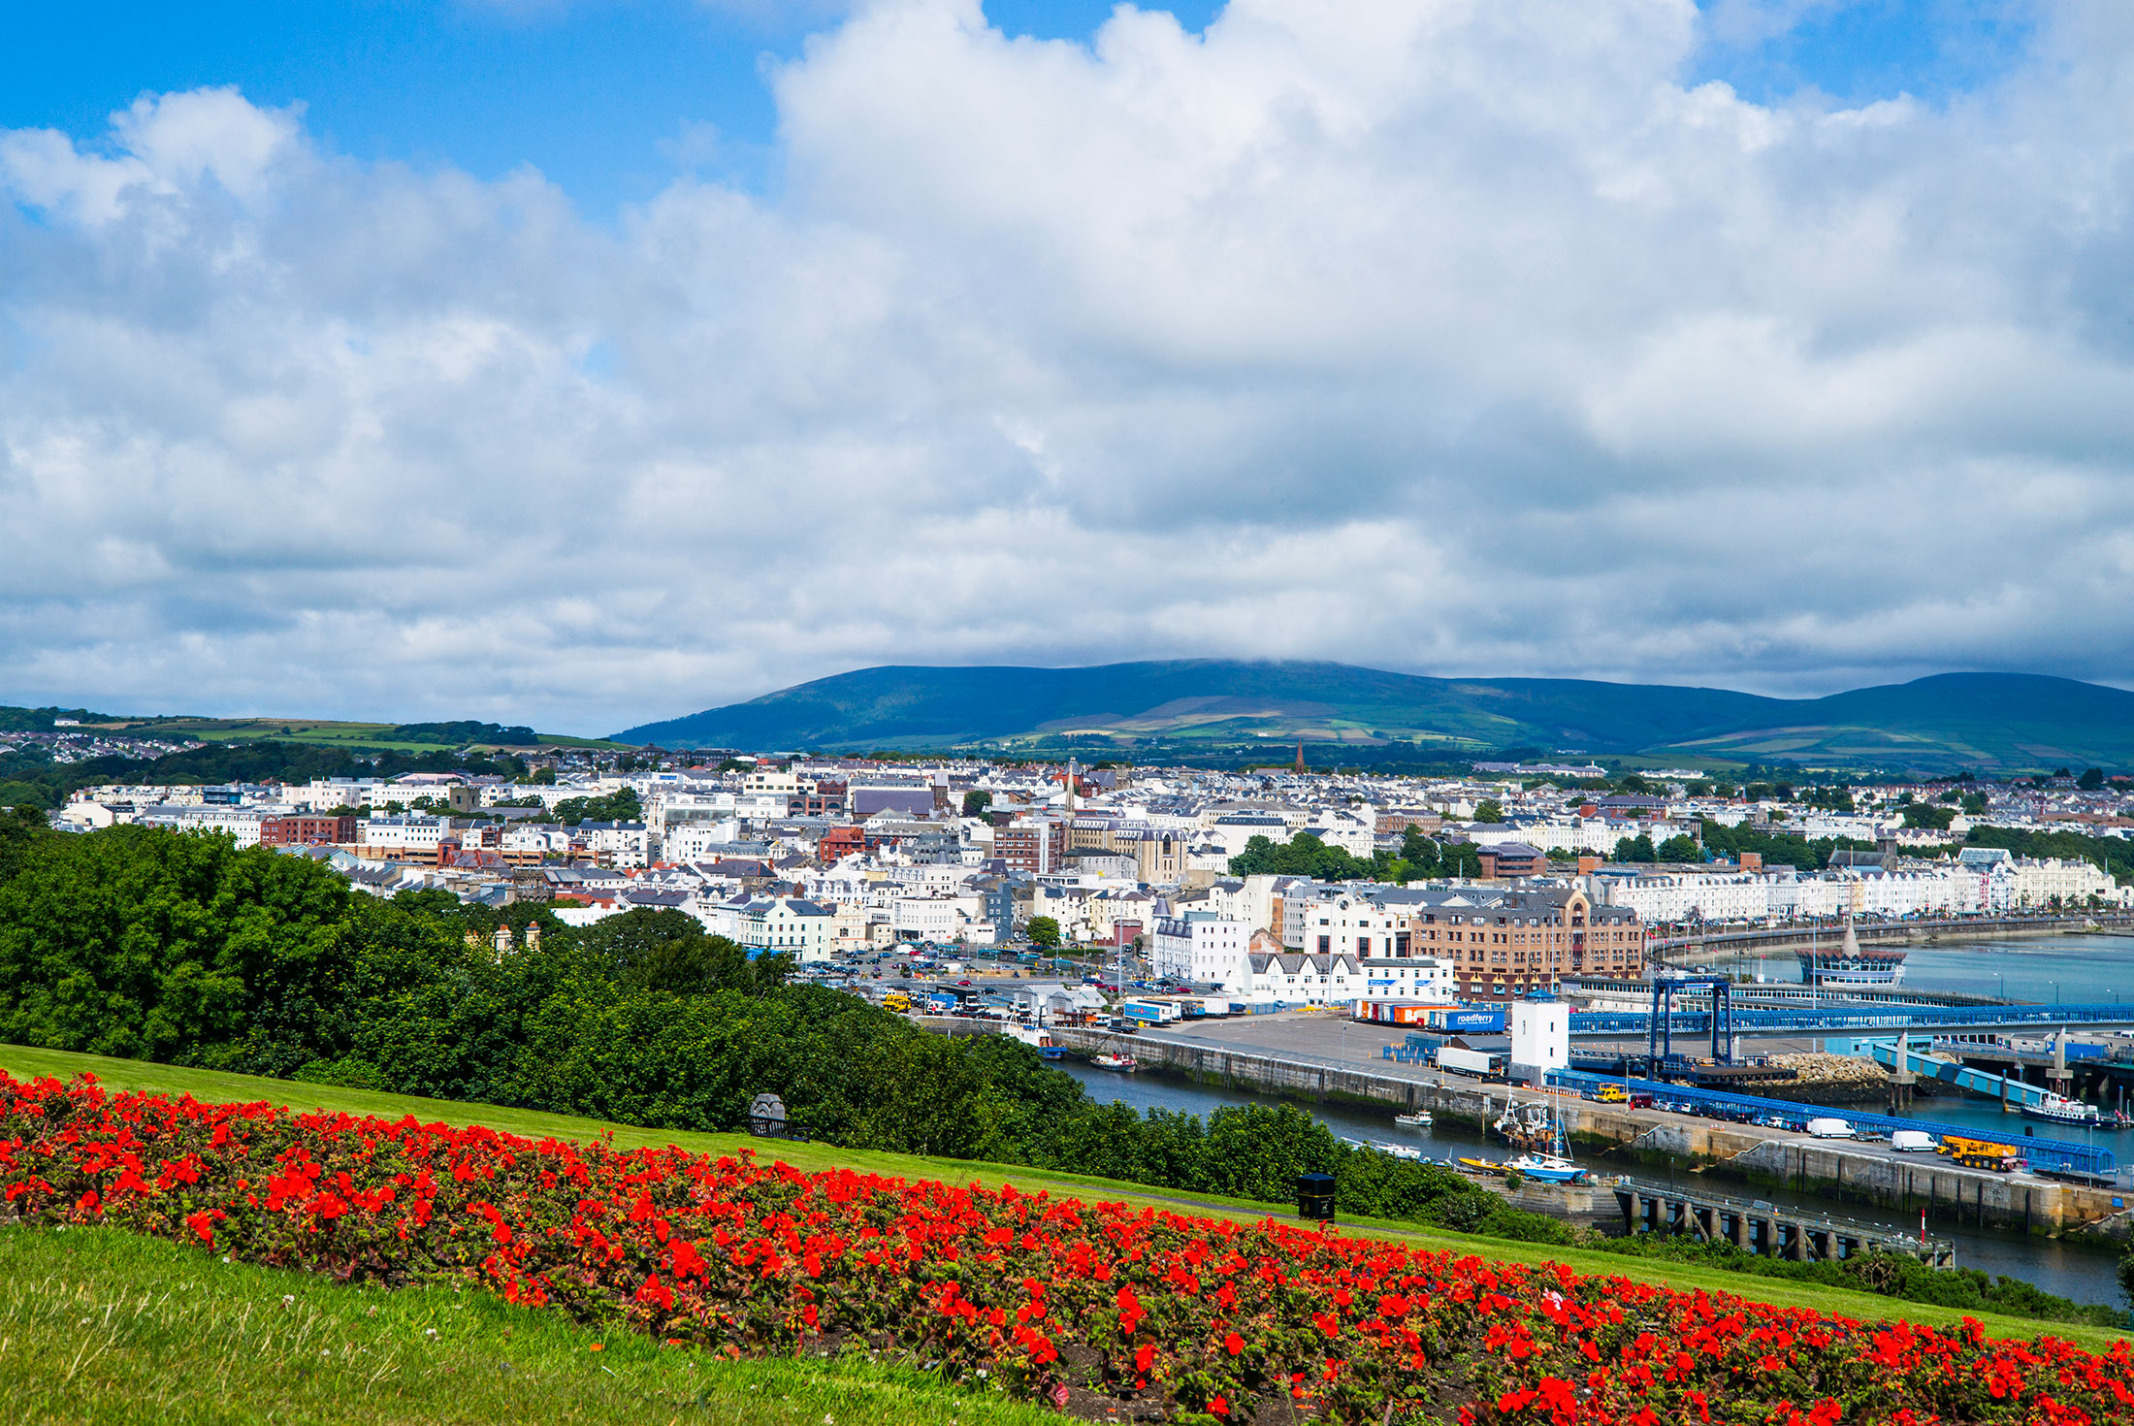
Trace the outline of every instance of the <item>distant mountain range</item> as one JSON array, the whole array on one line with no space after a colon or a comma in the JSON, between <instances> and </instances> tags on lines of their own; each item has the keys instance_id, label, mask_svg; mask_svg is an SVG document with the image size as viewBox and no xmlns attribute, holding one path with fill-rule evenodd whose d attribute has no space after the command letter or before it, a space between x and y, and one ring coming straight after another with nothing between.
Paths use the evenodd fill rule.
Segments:
<instances>
[{"instance_id":1,"label":"distant mountain range","mask_svg":"<svg viewBox=\"0 0 2134 1426\"><path fill-rule=\"evenodd\" d=\"M1306 742L1313 762L1346 761L1336 743L1363 750L1414 744L1420 755L1451 758L1505 748L1833 767L2005 771L2071 766L2134 767L2134 693L2052 676L1958 672L1812 699L1777 699L1719 689L1547 679L1447 679L1405 675L1336 663L1188 660L1067 668L885 666L853 671L674 720L643 725L615 735L616 742L765 751L941 748L1036 752L1069 746L1115 748L1123 755L1267 745L1271 762L1282 744Z\"/></svg>"}]
</instances>

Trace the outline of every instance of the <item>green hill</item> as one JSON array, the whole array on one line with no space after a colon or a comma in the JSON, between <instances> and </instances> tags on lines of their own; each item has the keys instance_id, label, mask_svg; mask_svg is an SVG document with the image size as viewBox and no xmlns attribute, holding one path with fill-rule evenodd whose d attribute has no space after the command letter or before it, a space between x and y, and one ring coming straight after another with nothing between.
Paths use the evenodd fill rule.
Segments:
<instances>
[{"instance_id":1,"label":"green hill","mask_svg":"<svg viewBox=\"0 0 2134 1426\"><path fill-rule=\"evenodd\" d=\"M1365 747L1410 744L1447 758L1510 747L1727 762L1787 760L1809 766L2001 771L2081 765L2134 766L2134 693L2071 680L2023 674L1959 673L1811 699L1778 699L1720 689L1553 679L1441 679L1330 663L1190 660L1075 668L883 666L836 675L728 706L619 733L616 742L753 750L982 747L1035 752L1073 742L1150 756L1160 751L1300 742Z\"/></svg>"}]
</instances>

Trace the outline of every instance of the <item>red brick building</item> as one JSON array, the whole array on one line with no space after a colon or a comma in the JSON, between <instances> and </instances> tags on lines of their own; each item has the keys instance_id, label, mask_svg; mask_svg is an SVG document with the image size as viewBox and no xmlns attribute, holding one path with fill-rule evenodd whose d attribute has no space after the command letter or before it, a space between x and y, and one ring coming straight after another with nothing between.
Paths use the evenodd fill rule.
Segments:
<instances>
[{"instance_id":1,"label":"red brick building","mask_svg":"<svg viewBox=\"0 0 2134 1426\"><path fill-rule=\"evenodd\" d=\"M291 815L262 819L260 840L262 845L274 846L329 844L353 844L356 839L356 818L349 815Z\"/></svg>"},{"instance_id":2,"label":"red brick building","mask_svg":"<svg viewBox=\"0 0 2134 1426\"><path fill-rule=\"evenodd\" d=\"M1054 871L1062 865L1066 850L1066 828L1064 823L1048 819L1033 819L996 827L994 834L994 855L1004 861L1008 871L1036 875Z\"/></svg>"}]
</instances>

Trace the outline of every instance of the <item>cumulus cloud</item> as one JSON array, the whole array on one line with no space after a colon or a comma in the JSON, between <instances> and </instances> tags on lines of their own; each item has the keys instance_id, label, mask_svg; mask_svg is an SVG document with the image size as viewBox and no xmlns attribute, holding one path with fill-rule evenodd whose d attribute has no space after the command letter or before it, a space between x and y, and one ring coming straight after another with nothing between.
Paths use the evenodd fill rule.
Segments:
<instances>
[{"instance_id":1,"label":"cumulus cloud","mask_svg":"<svg viewBox=\"0 0 2134 1426\"><path fill-rule=\"evenodd\" d=\"M866 663L1245 655L1330 657L1418 671L1581 674L1807 691L1949 667L2020 667L2128 681L2134 645L2116 611L2134 589L2134 322L2127 288L2132 24L2111 4L2064 6L2013 74L1947 104L1763 105L1689 76L1711 26L1687 0L1236 0L1201 34L1124 6L1088 45L1004 37L970 0L874 0L774 72L784 181L772 199L685 177L611 227L589 223L537 172L491 181L332 157L308 140L301 118L220 89L142 99L97 136L0 132L0 697L139 708L483 716L598 732ZM1724 9L1731 35L1816 11L1799 3Z\"/></svg>"}]
</instances>

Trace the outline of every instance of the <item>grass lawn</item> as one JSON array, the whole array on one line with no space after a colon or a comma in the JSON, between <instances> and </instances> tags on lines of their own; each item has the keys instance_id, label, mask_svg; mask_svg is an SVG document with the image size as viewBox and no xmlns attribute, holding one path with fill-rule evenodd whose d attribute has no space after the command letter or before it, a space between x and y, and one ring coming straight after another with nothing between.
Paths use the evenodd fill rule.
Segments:
<instances>
[{"instance_id":1,"label":"grass lawn","mask_svg":"<svg viewBox=\"0 0 2134 1426\"><path fill-rule=\"evenodd\" d=\"M764 1142L741 1135L646 1129L565 1115L309 1084L0 1044L0 1067L19 1077L93 1074L109 1088L188 1094L205 1101L274 1103L396 1118L411 1113L424 1122L479 1124L531 1138L590 1140L608 1133L622 1147L675 1144L700 1153L729 1154L749 1146L767 1152ZM1426 1247L1516 1262L1561 1262L1580 1272L1657 1283L1684 1290L1702 1289L1863 1319L1902 1317L1919 1324L1953 1325L1972 1314L1996 1337L2027 1338L2045 1332L2099 1351L2127 1335L2113 1330L1910 1303L1842 1289L1729 1272L1719 1269L1417 1229L1404 1224L1349 1218L1340 1225L1346 1231L1401 1239ZM805 1171L841 1167L896 1176L996 1186L1012 1182L1020 1189L1095 1200L1143 1203L1187 1212L1244 1219L1294 1216L1289 1207L1199 1195L1178 1194L1107 1180L1015 1166L781 1142L775 1156Z\"/></svg>"},{"instance_id":2,"label":"grass lawn","mask_svg":"<svg viewBox=\"0 0 2134 1426\"><path fill-rule=\"evenodd\" d=\"M733 1361L698 1351L666 1348L633 1331L583 1328L558 1313L513 1307L480 1289L343 1287L314 1274L227 1263L212 1254L117 1229L0 1228L0 1420L47 1423L334 1423L553 1422L644 1426L662 1423L743 1423L766 1426L1034 1426L1059 1417L1002 1397L948 1387L919 1373L848 1359Z\"/></svg>"}]
</instances>

